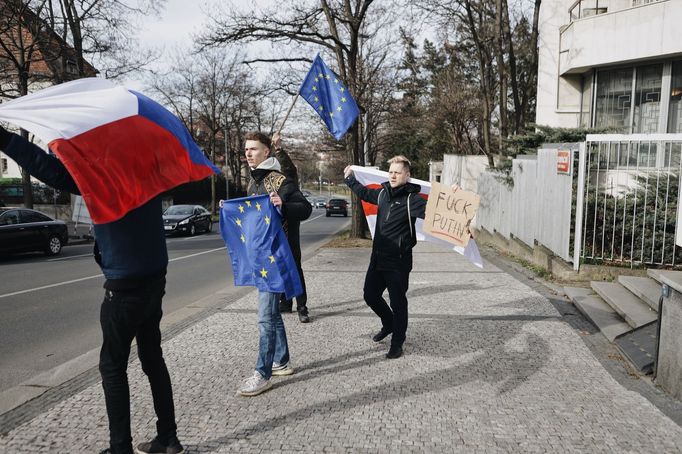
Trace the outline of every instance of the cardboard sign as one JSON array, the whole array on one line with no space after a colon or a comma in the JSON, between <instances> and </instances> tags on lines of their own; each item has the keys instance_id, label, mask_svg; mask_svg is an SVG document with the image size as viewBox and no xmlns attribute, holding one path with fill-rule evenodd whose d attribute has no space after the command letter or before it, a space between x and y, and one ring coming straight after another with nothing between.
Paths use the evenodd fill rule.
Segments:
<instances>
[{"instance_id":1,"label":"cardboard sign","mask_svg":"<svg viewBox=\"0 0 682 454\"><path fill-rule=\"evenodd\" d=\"M458 246L466 247L470 238L470 234L468 228L475 215L480 203L480 198L477 194L460 189L455 192L449 186L436 182L431 182L431 190L429 194L423 226L424 232Z\"/></svg>"}]
</instances>

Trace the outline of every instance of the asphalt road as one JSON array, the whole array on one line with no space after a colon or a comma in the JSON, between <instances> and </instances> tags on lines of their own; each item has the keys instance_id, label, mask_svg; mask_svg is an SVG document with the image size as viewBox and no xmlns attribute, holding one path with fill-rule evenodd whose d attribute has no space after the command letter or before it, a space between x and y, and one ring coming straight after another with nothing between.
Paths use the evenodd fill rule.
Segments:
<instances>
[{"instance_id":1,"label":"asphalt road","mask_svg":"<svg viewBox=\"0 0 682 454\"><path fill-rule=\"evenodd\" d=\"M26 254L0 259L0 383L0 393L28 379L98 347L101 342L99 323L99 309L103 294L103 277L92 256L92 244L66 246L57 258L49 258L39 254ZM226 297L244 290L233 286L231 269L223 242L215 228L213 232L192 237L175 237L167 239L170 261L168 270L164 312L167 316L200 300L220 292ZM304 261L335 234L349 225L349 218L337 217L326 218L323 210L317 208L301 228ZM217 306L223 299L215 299Z\"/></svg>"}]
</instances>

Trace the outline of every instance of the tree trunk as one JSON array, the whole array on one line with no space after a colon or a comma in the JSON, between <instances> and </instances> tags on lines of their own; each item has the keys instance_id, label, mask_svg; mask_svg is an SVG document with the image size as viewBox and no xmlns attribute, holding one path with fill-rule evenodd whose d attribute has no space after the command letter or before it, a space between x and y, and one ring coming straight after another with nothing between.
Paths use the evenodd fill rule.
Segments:
<instances>
[{"instance_id":1,"label":"tree trunk","mask_svg":"<svg viewBox=\"0 0 682 454\"><path fill-rule=\"evenodd\" d=\"M504 140L508 135L507 119L508 115L507 102L507 82L506 69L504 59L503 30L503 13L502 0L496 0L496 26L495 30L496 38L496 58L499 77L499 91L498 95L499 99L499 113L500 117L499 130L499 145L500 151L503 147Z\"/></svg>"},{"instance_id":2,"label":"tree trunk","mask_svg":"<svg viewBox=\"0 0 682 454\"><path fill-rule=\"evenodd\" d=\"M22 178L23 200L24 207L31 209L33 208L33 191L30 174L22 168L21 171ZM20 84L20 95L24 96L28 94L28 68L29 62L25 62L26 68L19 76ZM21 136L28 141L28 131L22 128L20 131Z\"/></svg>"},{"instance_id":3,"label":"tree trunk","mask_svg":"<svg viewBox=\"0 0 682 454\"><path fill-rule=\"evenodd\" d=\"M533 20L531 39L532 59L531 63L532 75L529 87L530 90L536 90L537 85L538 65L538 46L539 24L539 17L541 2L541 0L535 0ZM526 112L527 106L524 110L524 120L529 113L530 112ZM534 94L528 92L526 98L528 98ZM532 103L526 103L528 107Z\"/></svg>"},{"instance_id":4,"label":"tree trunk","mask_svg":"<svg viewBox=\"0 0 682 454\"><path fill-rule=\"evenodd\" d=\"M503 16L503 28L504 38L507 42L508 46L509 73L509 78L511 85L512 94L514 106L514 129L513 133L518 134L521 130L526 121L522 122L524 116L519 94L516 63L514 45L511 34L509 16L508 4L507 0L502 0Z\"/></svg>"},{"instance_id":5,"label":"tree trunk","mask_svg":"<svg viewBox=\"0 0 682 454\"><path fill-rule=\"evenodd\" d=\"M468 22L473 40L475 44L477 54L479 61L479 73L481 94L483 98L483 110L482 121L484 148L484 153L487 155L490 167L494 169L494 161L492 153L490 134L491 130L490 126L491 114L492 112L490 99L491 95L489 80L489 76L487 68L490 64L486 58L484 46L479 37L476 26L476 21L473 16L473 12L469 0L465 4Z\"/></svg>"}]
</instances>

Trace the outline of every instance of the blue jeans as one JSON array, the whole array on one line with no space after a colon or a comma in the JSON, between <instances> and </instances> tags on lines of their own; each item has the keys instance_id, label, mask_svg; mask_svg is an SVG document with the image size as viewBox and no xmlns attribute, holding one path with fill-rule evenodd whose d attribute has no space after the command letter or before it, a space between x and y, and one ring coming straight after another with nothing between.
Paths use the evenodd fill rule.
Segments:
<instances>
[{"instance_id":1,"label":"blue jeans","mask_svg":"<svg viewBox=\"0 0 682 454\"><path fill-rule=\"evenodd\" d=\"M286 334L284 324L279 309L279 293L259 292L258 324L260 336L259 343L259 354L256 369L264 378L269 379L272 374L272 365L273 361L283 365L289 361L289 353Z\"/></svg>"}]
</instances>

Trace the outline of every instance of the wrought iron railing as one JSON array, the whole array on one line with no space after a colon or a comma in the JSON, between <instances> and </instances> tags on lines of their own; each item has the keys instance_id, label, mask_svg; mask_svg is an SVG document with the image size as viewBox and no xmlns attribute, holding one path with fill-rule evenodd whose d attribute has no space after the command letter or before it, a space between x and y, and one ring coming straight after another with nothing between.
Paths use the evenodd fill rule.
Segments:
<instances>
[{"instance_id":1,"label":"wrought iron railing","mask_svg":"<svg viewBox=\"0 0 682 454\"><path fill-rule=\"evenodd\" d=\"M574 265L586 260L601 262L623 263L631 266L642 265L682 265L682 248L676 245L676 236L682 237L682 228L678 236L678 200L682 170L682 134L637 134L633 135L590 135L580 152L574 237Z\"/></svg>"}]
</instances>

